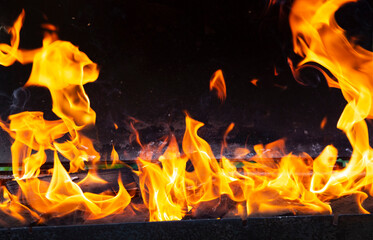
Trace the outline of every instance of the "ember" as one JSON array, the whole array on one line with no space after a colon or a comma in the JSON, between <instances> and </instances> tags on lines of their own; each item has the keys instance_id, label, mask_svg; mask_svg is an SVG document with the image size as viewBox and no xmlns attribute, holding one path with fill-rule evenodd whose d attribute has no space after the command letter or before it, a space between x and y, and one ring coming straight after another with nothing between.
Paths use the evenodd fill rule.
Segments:
<instances>
[{"instance_id":1,"label":"ember","mask_svg":"<svg viewBox=\"0 0 373 240\"><path fill-rule=\"evenodd\" d=\"M94 140L89 136L96 123L96 113L92 108L84 85L95 82L99 75L99 68L88 56L71 43L58 39L57 26L43 25L45 31L42 48L27 50L20 49L21 27L28 14L23 10L9 31L11 44L0 43L0 65L9 66L17 62L24 64L32 63L32 70L25 87L36 86L48 88L52 101L52 110L56 118L52 120L39 111L26 111L10 115L7 121L1 121L0 126L12 137L12 181L8 181L1 187L2 199L0 211L19 225L27 225L31 223L50 224L59 219L72 219L73 223L90 223L102 221L165 221L195 218L247 217L281 215L332 214L342 199L357 207L356 213L370 214L373 205L366 200L373 196L373 150L370 146L367 121L373 117L372 101L373 83L373 53L348 41L345 32L338 25L334 17L336 10L352 0L295 0L292 6L289 18L293 39L294 53L301 57L301 62L288 57L288 62L295 79L302 83L301 72L308 68L317 69L323 74L329 86L340 89L347 102L336 127L345 133L353 149L350 159L345 167L338 165L338 149L332 145L326 146L318 157L313 158L306 153L285 153L285 138L266 144L256 144L252 150L241 146L234 149L234 159L226 155L227 139L236 126L228 121L219 157L205 139L198 134L205 124L192 118L192 114L185 111L185 130L180 149L177 138L174 133L164 136L158 144L142 142L143 137L136 127L142 121L131 118L129 126L131 132L130 141L135 143L141 148L135 162L121 160L115 146L111 146L110 160L104 158L95 148ZM210 79L210 88L223 105L229 95L222 70L217 70ZM252 78L251 83L260 89L260 79ZM324 130L327 120L325 116L318 125ZM279 77L279 67L274 66L274 77ZM114 131L120 131L120 123L113 123ZM45 169L52 158L54 167ZM70 166L64 166L62 159L67 159ZM280 84L273 84L283 90L287 89ZM106 175L110 170L110 178Z\"/></svg>"}]
</instances>

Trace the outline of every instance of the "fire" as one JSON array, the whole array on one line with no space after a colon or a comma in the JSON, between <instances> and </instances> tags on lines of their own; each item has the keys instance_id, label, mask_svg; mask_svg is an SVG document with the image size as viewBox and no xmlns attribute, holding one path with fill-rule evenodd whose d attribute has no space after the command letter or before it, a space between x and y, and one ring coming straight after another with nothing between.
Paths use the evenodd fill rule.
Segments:
<instances>
[{"instance_id":1,"label":"fire","mask_svg":"<svg viewBox=\"0 0 373 240\"><path fill-rule=\"evenodd\" d=\"M255 86L257 86L259 80L257 79L253 79L249 82Z\"/></svg>"},{"instance_id":2,"label":"fire","mask_svg":"<svg viewBox=\"0 0 373 240\"><path fill-rule=\"evenodd\" d=\"M345 132L353 148L351 159L345 168L335 168L338 152L334 146L327 146L317 158L313 159L305 153L298 156L286 152L283 138L267 145L259 144L254 146L255 156L247 159L248 148L235 148L236 160L224 157L224 150L228 148L227 137L234 127L234 123L230 124L224 134L220 160L216 158L209 144L197 134L204 124L194 119L187 112L185 119L186 127L180 150L177 140L173 134L163 139L163 143L156 147L142 143L135 124L139 121L133 118L129 125L132 131L130 142L135 141L142 149L136 161L137 169L131 169L138 177L138 190L143 204L133 203L134 194L128 192L119 175L118 180L118 190L99 193L85 192L82 187L90 184L104 185L108 182L99 176L96 165L100 160L100 154L94 149L92 141L82 133L93 128L96 120L96 113L91 109L89 99L84 89L84 84L95 81L99 74L98 66L90 60L87 55L69 42L59 40L56 32L57 28L51 25L44 26L47 31L41 48L27 51L19 49L20 32L25 14L23 10L9 32L11 36L10 45L0 43L0 63L6 67L17 61L21 63L33 63L32 72L26 86L34 85L49 88L53 103L53 112L60 118L56 120L45 120L42 112L24 112L9 116L8 122L0 122L0 126L14 139L11 149L14 181L19 185L19 194L11 194L5 187L1 187L2 198L0 210L23 224L27 222L25 214L41 222L46 222L51 218L61 217L76 212L82 212L85 219L101 219L115 214L120 215L130 208L135 212L145 207L150 221L180 220L188 216L201 216L207 209L211 216L219 218L228 212L241 217L284 213L305 214L332 214L331 201L345 195L355 194L361 213L369 213L361 204L369 195L373 195L373 151L369 144L368 132L365 120L373 116L372 104L373 80L370 72L373 67L373 53L351 44L335 21L334 12L349 0L296 0L290 14L290 23L293 34L294 51L304 59L297 64L287 59L296 79L299 69L312 66L310 62L318 62L330 86L340 88L348 103L339 119L337 127ZM218 69L210 79L210 90L215 90L222 103L226 98L226 87L222 72ZM41 168L47 160L47 151L53 152L53 167L50 171L50 180L40 178ZM88 162L93 166L84 179L76 182L68 174L85 169ZM113 146L111 156L112 164L105 166L112 169L118 162L124 166ZM62 164L60 158L65 158L70 161L69 172ZM257 86L257 78L250 82ZM326 125L325 117L320 128ZM161 153L154 160L155 153ZM324 68L333 76L327 74Z\"/></svg>"},{"instance_id":3,"label":"fire","mask_svg":"<svg viewBox=\"0 0 373 240\"><path fill-rule=\"evenodd\" d=\"M175 137L171 136L170 143L167 149L162 156L158 159L162 166L157 163L153 163L139 158L138 160L139 170L138 174L140 179L140 189L145 204L149 210L149 221L181 220L187 211L186 193L185 178L187 158L181 157Z\"/></svg>"},{"instance_id":4,"label":"fire","mask_svg":"<svg viewBox=\"0 0 373 240\"><path fill-rule=\"evenodd\" d=\"M11 46L10 46L6 44L0 44L0 64L4 66L9 66L13 64L16 61L17 57L17 53L20 41L20 30L23 24L23 22L25 14L24 10L23 10L15 22L13 26L9 30L10 35L11 33Z\"/></svg>"},{"instance_id":5,"label":"fire","mask_svg":"<svg viewBox=\"0 0 373 240\"><path fill-rule=\"evenodd\" d=\"M226 86L225 81L223 76L223 72L219 69L213 74L210 80L210 90L211 92L214 88L216 91L216 93L221 102L225 101L226 97Z\"/></svg>"},{"instance_id":6,"label":"fire","mask_svg":"<svg viewBox=\"0 0 373 240\"><path fill-rule=\"evenodd\" d=\"M320 125L320 129L324 129L327 123L327 117L324 117L321 122Z\"/></svg>"}]
</instances>

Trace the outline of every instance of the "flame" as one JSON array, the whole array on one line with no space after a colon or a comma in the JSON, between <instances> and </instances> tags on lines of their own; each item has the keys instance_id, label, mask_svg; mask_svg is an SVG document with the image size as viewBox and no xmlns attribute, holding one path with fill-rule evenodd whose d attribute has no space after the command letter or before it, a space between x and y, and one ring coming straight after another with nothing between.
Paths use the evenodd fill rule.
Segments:
<instances>
[{"instance_id":1,"label":"flame","mask_svg":"<svg viewBox=\"0 0 373 240\"><path fill-rule=\"evenodd\" d=\"M141 142L139 133L135 127L134 124L140 122L136 119L132 118L130 124L130 128L132 132L132 134L131 134L129 139L131 143L132 143L135 139L136 143L138 143L141 148L144 148Z\"/></svg>"},{"instance_id":2,"label":"flame","mask_svg":"<svg viewBox=\"0 0 373 240\"><path fill-rule=\"evenodd\" d=\"M23 24L25 13L23 9L21 13L19 16L12 27L8 30L11 36L10 46L6 44L0 44L0 64L4 66L9 66L13 64L17 59L17 51L19 46L20 40L20 30Z\"/></svg>"},{"instance_id":3,"label":"flame","mask_svg":"<svg viewBox=\"0 0 373 240\"><path fill-rule=\"evenodd\" d=\"M84 211L87 219L93 219L102 218L125 208L129 203L131 198L125 189L120 178L118 179L119 190L116 196L112 196L107 194L95 194L87 192L84 194L78 184L74 183L61 163L56 152L55 151L54 160L54 167L51 182L49 183L40 180L36 178L17 180L17 182L31 207L38 212L45 215L51 214L55 217L63 216L72 212L79 210Z\"/></svg>"},{"instance_id":4,"label":"flame","mask_svg":"<svg viewBox=\"0 0 373 240\"><path fill-rule=\"evenodd\" d=\"M221 155L223 155L223 153L224 149L228 147L228 143L227 143L226 139L228 135L233 129L235 125L234 123L231 123L226 130L224 134L223 139L221 150Z\"/></svg>"},{"instance_id":5,"label":"flame","mask_svg":"<svg viewBox=\"0 0 373 240\"><path fill-rule=\"evenodd\" d=\"M277 70L276 66L274 66L274 76L278 76L279 74Z\"/></svg>"},{"instance_id":6,"label":"flame","mask_svg":"<svg viewBox=\"0 0 373 240\"><path fill-rule=\"evenodd\" d=\"M321 122L320 125L320 129L324 129L327 122L327 117L324 117Z\"/></svg>"},{"instance_id":7,"label":"flame","mask_svg":"<svg viewBox=\"0 0 373 240\"><path fill-rule=\"evenodd\" d=\"M185 180L186 164L187 160L185 157L181 157L175 137L171 135L171 139L167 149L162 156L158 159L161 165L138 158L140 187L141 193L145 204L149 210L149 220L152 221L179 220L186 214L187 210Z\"/></svg>"},{"instance_id":8,"label":"flame","mask_svg":"<svg viewBox=\"0 0 373 240\"><path fill-rule=\"evenodd\" d=\"M38 215L36 213L20 203L19 197L13 195L3 186L0 187L1 197L0 208L0 212L7 215L8 217L8 222L11 219L16 221L22 224L23 224L27 223L28 218L32 219L38 219ZM9 224L10 223L1 219L0 223L3 226L13 227Z\"/></svg>"},{"instance_id":9,"label":"flame","mask_svg":"<svg viewBox=\"0 0 373 240\"><path fill-rule=\"evenodd\" d=\"M213 74L210 80L210 90L211 92L214 88L216 91L216 93L221 102L225 101L226 97L226 86L222 70L219 69Z\"/></svg>"},{"instance_id":10,"label":"flame","mask_svg":"<svg viewBox=\"0 0 373 240\"><path fill-rule=\"evenodd\" d=\"M252 85L253 83L254 87L255 85L256 87L259 80L257 79L253 79L250 81Z\"/></svg>"},{"instance_id":11,"label":"flame","mask_svg":"<svg viewBox=\"0 0 373 240\"><path fill-rule=\"evenodd\" d=\"M24 112L9 116L9 122L0 122L0 126L14 139L11 149L14 178L20 189L18 195L9 192L1 186L2 200L0 204L0 211L26 225L28 221L24 213L41 222L76 212L82 212L86 220L100 219L116 214L124 214L126 208L132 214L146 207L151 221L180 220L189 215L198 217L205 209L218 219L222 216L221 209L242 217L283 213L332 214L331 201L345 195L355 194L361 214L369 212L361 205L368 195L373 195L373 153L369 143L368 131L365 119L372 118L372 86L373 53L349 43L343 31L335 22L334 14L337 9L349 0L295 0L289 19L293 35L294 51L304 59L297 64L288 58L289 65L296 79L301 68L313 66L311 62L318 63L330 86L340 88L348 103L336 126L345 132L353 148L351 159L345 168L335 168L338 150L331 145L326 147L318 157L313 159L305 153L298 155L286 152L284 138L268 144L258 144L254 146L255 156L242 160L250 151L244 147L235 149L236 159L228 159L223 152L228 147L227 139L235 124L230 124L224 134L220 160L216 158L209 144L197 134L204 124L194 119L187 112L185 118L186 129L181 143L182 153L174 135L164 138L159 146L142 143L139 132L135 128L136 119L132 118L129 125L132 131L130 141L136 141L142 150L137 159L138 170L132 170L138 177L138 183L143 205L131 202L131 196L118 176L118 192L106 191L99 193L83 192L82 187L91 184L104 186L108 182L101 178L95 165L100 159L100 155L94 148L92 140L82 133L94 127L97 115L92 109L83 85L96 80L99 73L97 65L75 46L68 42L59 40L54 25L43 25L46 31L42 48L28 51L19 49L19 34L25 14L23 10L11 29L11 45L0 44L0 63L6 67L17 61L21 63L33 62L33 69L25 86L34 85L49 88L53 102L53 112L58 116L59 120L45 120L42 112ZM218 69L210 79L210 90L215 89L220 100L225 101L226 89L222 71ZM85 169L85 162L93 163L93 167L79 183L74 182L61 162L61 156L70 161L69 173ZM39 177L42 165L48 160L46 151L52 151L54 166L49 171L51 175L50 182ZM120 162L119 157L113 146L111 157L113 163L109 168ZM258 80L254 79L250 82L256 86ZM325 117L320 125L325 127Z\"/></svg>"},{"instance_id":12,"label":"flame","mask_svg":"<svg viewBox=\"0 0 373 240\"><path fill-rule=\"evenodd\" d=\"M122 165L126 165L120 160L119 155L115 149L113 145L112 151L110 156L111 164L109 165L106 164L106 167L109 168L114 168L117 167L115 166L119 164Z\"/></svg>"}]
</instances>

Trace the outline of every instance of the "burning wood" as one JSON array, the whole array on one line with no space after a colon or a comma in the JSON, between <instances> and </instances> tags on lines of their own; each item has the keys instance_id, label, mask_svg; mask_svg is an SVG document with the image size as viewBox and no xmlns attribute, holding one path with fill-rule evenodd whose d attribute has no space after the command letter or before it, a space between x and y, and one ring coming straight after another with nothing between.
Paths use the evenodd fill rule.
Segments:
<instances>
[{"instance_id":1,"label":"burning wood","mask_svg":"<svg viewBox=\"0 0 373 240\"><path fill-rule=\"evenodd\" d=\"M2 213L24 224L34 221L41 223L72 216L83 222L117 218L121 219L147 215L149 221L179 220L189 218L236 216L260 216L288 214L331 214L335 210L345 212L345 205L354 202L354 212L365 213L372 211L371 197L373 193L373 151L369 144L366 120L373 117L372 102L373 79L371 73L373 67L372 52L351 44L336 23L333 16L339 7L350 0L313 1L309 0L296 0L290 14L290 24L293 34L294 52L304 59L298 63L289 59L289 64L296 80L302 68L319 64L318 69L324 73L330 87L340 88L348 103L339 120L337 127L345 132L354 150L348 164L344 167L337 167L337 149L331 145L327 146L315 160L305 153L299 156L284 153L284 141L280 140L266 146L259 144L254 146L255 157L233 161L224 156L224 150L227 146L226 137L235 125L230 124L224 136L220 162L215 156L209 144L197 134L204 124L194 119L186 112L185 121L186 128L182 142L182 152L174 135L168 136L159 147L142 144L138 133L132 123L133 138L142 149L136 161L137 169L97 170L101 155L95 150L92 140L86 134L96 123L96 114L90 106L90 101L83 86L96 80L99 73L97 65L70 42L59 40L54 27L48 25L42 48L29 51L19 49L20 32L25 14L23 11L10 30L11 38L10 44L0 44L0 63L6 67L17 61L21 63L33 63L31 75L25 86L41 86L49 89L53 102L52 110L59 120L46 120L41 112L23 112L9 116L9 122L1 122L0 126L14 139L12 147L12 165L14 181L6 182L7 189L2 187L2 202L0 206ZM222 72L218 70L210 80L210 90L216 89L218 98L223 102L226 98L226 87ZM46 151L53 151L53 168L49 169L50 176L41 176L40 172L47 159ZM70 161L69 173L60 161L61 155ZM121 163L114 148L111 156L114 164ZM236 151L239 156L249 154L249 149L241 148ZM93 170L82 174L87 162L93 165ZM160 157L152 159L156 152Z\"/></svg>"}]
</instances>

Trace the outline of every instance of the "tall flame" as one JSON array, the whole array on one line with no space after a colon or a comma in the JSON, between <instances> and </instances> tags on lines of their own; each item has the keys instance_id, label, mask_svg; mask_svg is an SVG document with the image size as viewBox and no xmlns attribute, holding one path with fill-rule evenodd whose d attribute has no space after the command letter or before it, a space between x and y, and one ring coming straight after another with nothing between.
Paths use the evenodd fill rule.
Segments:
<instances>
[{"instance_id":1,"label":"tall flame","mask_svg":"<svg viewBox=\"0 0 373 240\"><path fill-rule=\"evenodd\" d=\"M322 176L315 174L312 179L312 185L311 190L316 193L327 193L328 198L341 196L354 193L362 195L360 205L367 196L363 190L368 191L372 196L373 190L373 168L372 149L369 144L368 130L365 119L373 117L372 101L373 81L373 53L357 45L351 44L346 37L344 30L339 27L334 17L335 12L344 4L355 1L349 0L314 1L308 0L299 0L294 3L290 16L290 23L293 35L294 52L305 58L298 65L298 69L306 66L311 62L316 62L328 70L335 77L333 78L324 72L325 76L330 87L339 87L348 103L338 121L337 127L345 132L353 148L352 156L346 169ZM330 173L332 169L322 166L334 164L335 160L327 156L325 161L315 160L314 169L323 169ZM362 213L367 211L361 207ZM361 175L366 175L362 179ZM318 188L314 186L318 183Z\"/></svg>"},{"instance_id":2,"label":"tall flame","mask_svg":"<svg viewBox=\"0 0 373 240\"><path fill-rule=\"evenodd\" d=\"M31 51L18 50L19 42L19 34L24 16L24 10L21 14L10 32L12 36L11 45L1 44L1 50L7 53L0 56L0 61L6 66L17 60L24 64L24 59L32 59L33 65L31 75L25 86L35 85L48 88L51 94L53 102L53 112L61 119L52 121L44 120L42 112L24 112L9 116L10 124L1 123L1 125L15 140L11 147L12 152L13 174L26 200L32 209L42 214L49 214L55 217L65 215L77 210L81 210L85 212L87 219L101 218L124 209L130 202L130 196L119 178L119 192L114 196L107 194L84 193L78 184L74 183L59 159L59 154L70 160L70 172L74 172L80 169L84 169L84 162L89 161L96 163L101 156L94 149L92 141L81 133L82 129L87 129L95 124L96 113L90 108L89 100L82 85L96 80L98 76L97 65L90 60L86 55L69 42L58 40L55 33L45 35L42 48ZM54 166L52 170L52 177L50 183L38 179L40 168L46 161L46 150L54 150ZM67 135L70 140L64 141L56 141ZM22 172L18 172L21 166Z\"/></svg>"}]
</instances>

